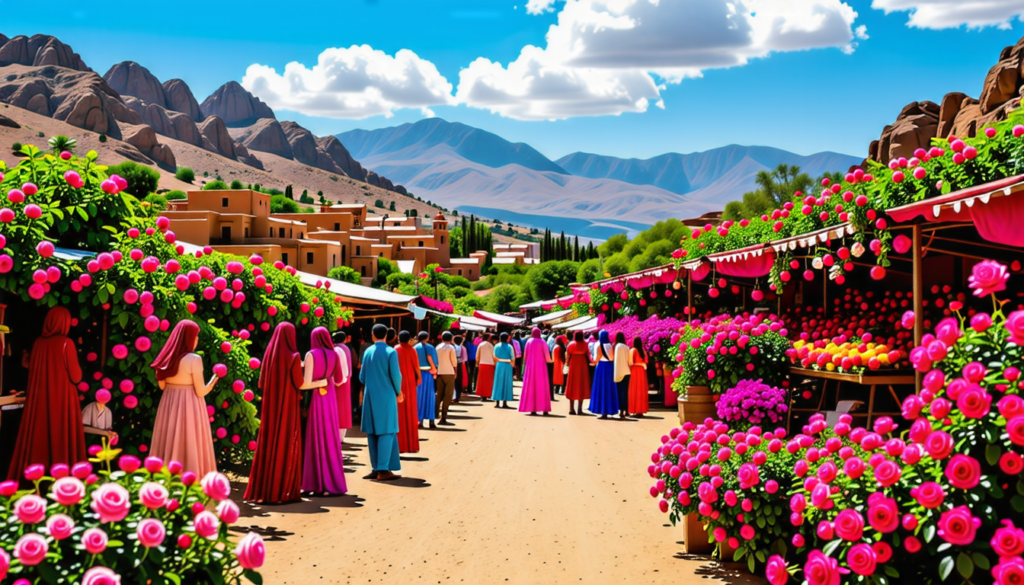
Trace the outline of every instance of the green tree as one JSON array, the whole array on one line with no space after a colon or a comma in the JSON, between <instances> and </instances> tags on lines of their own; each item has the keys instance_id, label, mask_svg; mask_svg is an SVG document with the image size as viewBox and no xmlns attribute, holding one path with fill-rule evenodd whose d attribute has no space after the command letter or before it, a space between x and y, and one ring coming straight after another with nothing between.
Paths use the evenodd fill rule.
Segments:
<instances>
[{"instance_id":1,"label":"green tree","mask_svg":"<svg viewBox=\"0 0 1024 585\"><path fill-rule=\"evenodd\" d=\"M619 276L630 272L630 268L629 261L623 255L615 255L605 261L603 267L605 273L614 276Z\"/></svg>"},{"instance_id":2,"label":"green tree","mask_svg":"<svg viewBox=\"0 0 1024 585\"><path fill-rule=\"evenodd\" d=\"M384 209L385 207L383 200L377 199L374 204L375 207L378 208Z\"/></svg>"},{"instance_id":3,"label":"green tree","mask_svg":"<svg viewBox=\"0 0 1024 585\"><path fill-rule=\"evenodd\" d=\"M242 182L236 179L231 182L230 187L233 190L240 190L244 189L244 186Z\"/></svg>"},{"instance_id":4,"label":"green tree","mask_svg":"<svg viewBox=\"0 0 1024 585\"><path fill-rule=\"evenodd\" d=\"M546 262L532 267L527 274L526 280L531 294L534 300L544 300L554 298L565 292L569 284L575 282L580 268L580 264L570 261L555 261L553 262Z\"/></svg>"},{"instance_id":5,"label":"green tree","mask_svg":"<svg viewBox=\"0 0 1024 585\"><path fill-rule=\"evenodd\" d=\"M361 284L361 280L360 273L348 266L337 266L329 270L327 277L333 279L354 284Z\"/></svg>"},{"instance_id":6,"label":"green tree","mask_svg":"<svg viewBox=\"0 0 1024 585\"><path fill-rule=\"evenodd\" d=\"M98 138L99 142L102 143L106 143L108 138L107 138L106 134L103 134L101 133Z\"/></svg>"},{"instance_id":7,"label":"green tree","mask_svg":"<svg viewBox=\"0 0 1024 585\"><path fill-rule=\"evenodd\" d=\"M117 165L109 167L107 171L108 175L116 174L125 179L128 184L125 191L137 197L143 198L150 193L156 191L159 183L160 175L158 171L131 161L125 161Z\"/></svg>"},{"instance_id":8,"label":"green tree","mask_svg":"<svg viewBox=\"0 0 1024 585\"><path fill-rule=\"evenodd\" d=\"M755 180L758 187L755 191L744 194L742 201L728 203L722 218L736 220L742 218L753 218L773 209L779 208L786 202L791 200L797 191L806 192L813 184L811 177L801 171L800 167L795 165L789 165L782 163L771 171L762 170L757 173Z\"/></svg>"},{"instance_id":9,"label":"green tree","mask_svg":"<svg viewBox=\"0 0 1024 585\"><path fill-rule=\"evenodd\" d=\"M195 174L192 168L186 167L178 167L175 173L175 178L181 181L188 183L192 183L195 179Z\"/></svg>"},{"instance_id":10,"label":"green tree","mask_svg":"<svg viewBox=\"0 0 1024 585\"><path fill-rule=\"evenodd\" d=\"M167 209L167 199L162 195L151 193L143 199L143 203L148 203L152 212L157 213L161 212Z\"/></svg>"},{"instance_id":11,"label":"green tree","mask_svg":"<svg viewBox=\"0 0 1024 585\"><path fill-rule=\"evenodd\" d=\"M73 153L77 146L77 140L63 135L55 135L49 139L48 144L49 142L50 149L55 155L65 151Z\"/></svg>"},{"instance_id":12,"label":"green tree","mask_svg":"<svg viewBox=\"0 0 1024 585\"><path fill-rule=\"evenodd\" d=\"M202 190L226 190L230 187L223 181L219 180L215 180L207 183L203 185Z\"/></svg>"},{"instance_id":13,"label":"green tree","mask_svg":"<svg viewBox=\"0 0 1024 585\"><path fill-rule=\"evenodd\" d=\"M625 233L621 234L617 234L612 236L598 247L598 250L601 256L607 258L623 250L629 241Z\"/></svg>"},{"instance_id":14,"label":"green tree","mask_svg":"<svg viewBox=\"0 0 1024 585\"><path fill-rule=\"evenodd\" d=\"M322 190L317 193L318 197L318 201L320 205L325 206L329 205L330 201L326 198Z\"/></svg>"},{"instance_id":15,"label":"green tree","mask_svg":"<svg viewBox=\"0 0 1024 585\"><path fill-rule=\"evenodd\" d=\"M271 213L299 213L300 211L299 205L295 202L287 198L283 195L275 195L271 197Z\"/></svg>"},{"instance_id":16,"label":"green tree","mask_svg":"<svg viewBox=\"0 0 1024 585\"><path fill-rule=\"evenodd\" d=\"M174 190L167 192L164 196L168 201L173 200L183 200L187 199L187 195L184 191L178 190Z\"/></svg>"},{"instance_id":17,"label":"green tree","mask_svg":"<svg viewBox=\"0 0 1024 585\"><path fill-rule=\"evenodd\" d=\"M519 301L524 295L523 291L518 285L499 285L491 291L486 297L486 307L488 311L499 314L507 313L516 310L521 303ZM525 302L530 302L528 297ZM526 293L526 297L530 296Z\"/></svg>"},{"instance_id":18,"label":"green tree","mask_svg":"<svg viewBox=\"0 0 1024 585\"><path fill-rule=\"evenodd\" d=\"M292 185L287 185L284 192L284 196L288 199L290 200L294 200L293 191Z\"/></svg>"},{"instance_id":19,"label":"green tree","mask_svg":"<svg viewBox=\"0 0 1024 585\"><path fill-rule=\"evenodd\" d=\"M601 269L601 261L597 258L591 258L580 264L577 272L576 281L580 283L590 283L601 279L603 276Z\"/></svg>"},{"instance_id":20,"label":"green tree","mask_svg":"<svg viewBox=\"0 0 1024 585\"><path fill-rule=\"evenodd\" d=\"M387 284L388 278L391 274L398 272L398 267L388 259L384 258L378 258L377 272L377 276L372 285L378 288L385 288Z\"/></svg>"},{"instance_id":21,"label":"green tree","mask_svg":"<svg viewBox=\"0 0 1024 585\"><path fill-rule=\"evenodd\" d=\"M389 211L394 212L396 211L396 205L395 201L391 201L389 207Z\"/></svg>"},{"instance_id":22,"label":"green tree","mask_svg":"<svg viewBox=\"0 0 1024 585\"><path fill-rule=\"evenodd\" d=\"M456 226L449 231L449 253L451 258L459 258L464 257L463 242L463 230L461 226Z\"/></svg>"}]
</instances>

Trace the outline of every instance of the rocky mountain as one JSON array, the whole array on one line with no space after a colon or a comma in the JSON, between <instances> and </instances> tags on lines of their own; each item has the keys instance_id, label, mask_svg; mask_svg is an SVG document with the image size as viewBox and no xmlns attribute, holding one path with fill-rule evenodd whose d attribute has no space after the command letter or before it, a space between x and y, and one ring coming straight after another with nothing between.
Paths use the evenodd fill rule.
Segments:
<instances>
[{"instance_id":1,"label":"rocky mountain","mask_svg":"<svg viewBox=\"0 0 1024 585\"><path fill-rule=\"evenodd\" d=\"M251 94L235 81L230 81L219 88L212 94L206 98L199 108L208 115L218 116L230 127L240 127L249 126L264 118L275 118L274 112L263 102Z\"/></svg>"},{"instance_id":2,"label":"rocky mountain","mask_svg":"<svg viewBox=\"0 0 1024 585\"><path fill-rule=\"evenodd\" d=\"M946 94L939 104L929 101L913 102L904 107L892 124L885 126L879 139L871 142L869 149L869 158L885 164L893 158L912 156L913 151L920 147L928 148L933 138L947 138L951 135L966 137L972 137L987 124L1004 120L1010 110L1017 108L1024 93L1024 37L1013 46L1005 47L1001 52L997 62L989 71L983 84L979 98L973 98L963 93L955 92Z\"/></svg>"}]
</instances>

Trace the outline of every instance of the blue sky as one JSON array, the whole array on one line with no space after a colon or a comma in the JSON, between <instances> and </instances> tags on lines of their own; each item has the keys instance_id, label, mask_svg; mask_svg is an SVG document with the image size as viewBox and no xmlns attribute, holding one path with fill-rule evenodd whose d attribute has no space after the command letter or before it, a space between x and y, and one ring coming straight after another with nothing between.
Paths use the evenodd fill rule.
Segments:
<instances>
[{"instance_id":1,"label":"blue sky","mask_svg":"<svg viewBox=\"0 0 1024 585\"><path fill-rule=\"evenodd\" d=\"M530 97L501 95L489 106L477 95L457 105L380 106L394 113L349 120L315 115L329 95L302 102L286 89L261 96L274 106L280 119L294 119L320 135L360 128L386 127L422 119L426 109L441 117L492 131L510 140L526 142L553 159L578 150L640 159L667 152L694 152L733 143L775 146L803 154L830 150L859 156L908 101L939 100L948 91L962 91L977 98L986 73L1001 49L1024 36L1020 2L1006 0L1002 26L944 28L961 15L884 11L871 7L913 4L928 12L938 0L796 0L820 9L841 9L845 19L835 32L826 31L799 42L824 47L789 51L770 40L767 56L745 55L739 64L724 68L694 64L692 56L667 66L676 72L688 67L702 70L702 76L664 81L675 73L651 75L661 89L645 86L651 55L661 49L639 50L625 73L615 79L629 96L650 98L643 108L607 104L589 97L552 104L530 100L552 89L532 88ZM201 101L226 80L242 81L250 65L261 64L281 73L290 61L312 67L324 49L366 44L389 57L406 48L418 56L417 64L436 67L436 78L451 84L450 94L461 93L459 74L480 56L506 67L528 45L546 47L545 32L558 22L563 3L540 0L529 15L525 0L389 0L329 2L175 2L172 8L163 3L94 1L85 8L41 11L38 4L0 0L0 32L7 35L49 33L71 45L100 74L119 61L137 60L162 80L180 76ZM606 40L582 36L596 56L584 55L577 59L616 59L634 39ZM475 76L478 90L503 79L514 86L504 70L491 68ZM349 104L336 107L332 115L353 116L367 112ZM687 11L696 0L661 0ZM682 23L678 34L705 43ZM992 15L966 15L962 20L976 24ZM721 0L699 0L700 9L710 8ZM590 107L603 115L579 116ZM611 50L612 57L595 52L598 46ZM707 43L714 43L721 35L708 33ZM849 40L841 36L866 26ZM553 59L550 47L544 59Z\"/></svg>"}]
</instances>

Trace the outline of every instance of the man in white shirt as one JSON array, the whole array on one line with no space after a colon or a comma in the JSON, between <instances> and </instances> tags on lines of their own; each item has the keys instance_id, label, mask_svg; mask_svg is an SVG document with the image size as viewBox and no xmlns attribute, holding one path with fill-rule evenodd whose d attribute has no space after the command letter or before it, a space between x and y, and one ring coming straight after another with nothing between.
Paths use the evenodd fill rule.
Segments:
<instances>
[{"instance_id":1,"label":"man in white shirt","mask_svg":"<svg viewBox=\"0 0 1024 585\"><path fill-rule=\"evenodd\" d=\"M447 419L448 410L454 393L455 377L459 367L457 352L453 343L453 335L449 330L442 334L442 343L437 346L438 362L438 373L436 381L436 400L437 418L441 418L438 425L447 426L453 425Z\"/></svg>"},{"instance_id":2,"label":"man in white shirt","mask_svg":"<svg viewBox=\"0 0 1024 585\"><path fill-rule=\"evenodd\" d=\"M493 388L493 379L495 366L494 353L494 347L491 341L491 334L487 333L483 333L481 342L477 349L476 359L477 367L476 394L486 401L491 397Z\"/></svg>"}]
</instances>

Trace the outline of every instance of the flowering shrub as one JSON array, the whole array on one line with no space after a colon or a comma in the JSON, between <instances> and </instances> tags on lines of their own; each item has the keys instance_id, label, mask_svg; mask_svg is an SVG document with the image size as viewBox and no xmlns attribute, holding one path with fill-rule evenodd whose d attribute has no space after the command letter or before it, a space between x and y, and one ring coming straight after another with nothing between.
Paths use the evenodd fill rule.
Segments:
<instances>
[{"instance_id":1,"label":"flowering shrub","mask_svg":"<svg viewBox=\"0 0 1024 585\"><path fill-rule=\"evenodd\" d=\"M760 379L771 385L780 385L786 376L784 360L790 345L785 336L787 332L781 320L775 315L752 315L745 313L734 317L719 315L699 324L691 322L688 329L683 330L676 349L676 359L680 364L675 373L676 378L672 388L681 395L685 395L685 387L689 385L708 385L714 393L719 394L734 386L742 379Z\"/></svg>"},{"instance_id":2,"label":"flowering shrub","mask_svg":"<svg viewBox=\"0 0 1024 585\"><path fill-rule=\"evenodd\" d=\"M19 583L80 582L91 585L123 583L240 583L242 575L254 583L262 582L258 572L265 555L262 539L257 533L248 533L235 544L229 537L229 527L239 519L239 508L229 499L231 488L226 476L213 471L201 480L190 472L181 473L181 463L149 457L143 462L128 454L118 458L119 470L111 471L109 463L119 451L105 449L94 459L71 466L56 464L47 475L42 465L29 466L24 477L35 485L33 490L18 491L16 482L0 482L0 582L8 575Z\"/></svg>"},{"instance_id":3,"label":"flowering shrub","mask_svg":"<svg viewBox=\"0 0 1024 585\"><path fill-rule=\"evenodd\" d=\"M674 360L674 344L678 342L679 335L678 331L685 326L684 322L674 318L659 318L656 314L647 319L643 320L635 316L629 316L603 326L612 338L619 332L623 332L628 345L632 346L632 340L637 337L641 339L645 350L650 358L661 363L669 363Z\"/></svg>"},{"instance_id":4,"label":"flowering shrub","mask_svg":"<svg viewBox=\"0 0 1024 585\"><path fill-rule=\"evenodd\" d=\"M721 503L731 485L780 463L784 465L784 477L772 477L781 485L793 485L787 493L786 547L772 545L774 554L765 560L764 571L772 585L784 585L798 571L809 585L872 581L884 584L893 578L908 582L993 581L1001 585L1020 583L1024 577L1024 533L1017 519L1024 510L1024 402L1021 370L1024 366L1024 310L1015 311L1004 317L994 295L994 313L942 320L909 359L925 375L922 393L908 397L902 407L906 430L887 417L878 418L871 430L851 427L851 416L843 415L831 429L817 413L799 435L760 456L750 446L741 455L737 436L728 437L725 423L706 422L702 427L677 429L663 441L648 472L659 480L650 493L663 499L662 511L673 510L673 520L692 511L693 481L698 483L696 494L704 506L695 509L712 528L715 539L744 539L735 522L728 523L732 510ZM1000 268L986 263L976 270L971 281L978 297L999 292L1006 287ZM750 451L754 451L753 467L744 472L735 464ZM747 530L748 539L738 542L747 547L761 535ZM680 466L699 471L699 481L683 474ZM713 444L720 467L705 464L714 449ZM773 505L771 519L780 518Z\"/></svg>"},{"instance_id":5,"label":"flowering shrub","mask_svg":"<svg viewBox=\"0 0 1024 585\"><path fill-rule=\"evenodd\" d=\"M764 384L761 380L741 380L736 386L727 390L717 403L718 418L738 429L742 430L754 425L771 424L779 424L783 422L788 408L788 399L786 390Z\"/></svg>"}]
</instances>

